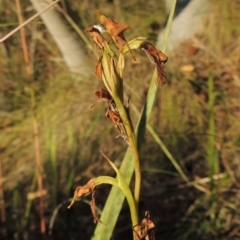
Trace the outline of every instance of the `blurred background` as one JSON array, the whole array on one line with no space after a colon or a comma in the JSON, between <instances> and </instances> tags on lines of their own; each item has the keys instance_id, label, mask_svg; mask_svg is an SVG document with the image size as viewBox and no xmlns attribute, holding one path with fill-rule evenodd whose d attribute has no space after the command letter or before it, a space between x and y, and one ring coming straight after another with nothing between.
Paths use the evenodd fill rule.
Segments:
<instances>
[{"instance_id":1,"label":"blurred background","mask_svg":"<svg viewBox=\"0 0 240 240\"><path fill-rule=\"evenodd\" d=\"M94 76L94 67L97 62L96 54L91 40L84 30L97 23L97 13L100 11L119 22L130 25L125 35L127 41L137 37L147 37L160 49L166 23L172 1L113 0L87 1L61 0L59 7L50 9L0 44L0 212L1 226L0 239L41 239L43 235L47 239L90 239L95 226L87 198L78 202L68 211L67 206L75 188L79 185L83 185L91 178L102 175L114 175L113 171L100 154L100 149L119 167L128 145L120 138L115 138L117 133L113 125L105 116L106 104L100 103L90 108L98 100L93 92L104 86L102 82ZM169 59L165 67L167 82L163 88L159 88L150 123L163 143L159 144L147 130L140 153L143 177L140 207L140 216L143 217L146 210L150 210L151 218L155 224L156 239L240 239L240 233L240 75L240 1L214 0L179 0L166 53ZM132 61L131 56L127 56L124 74L125 95L130 97L130 113L135 124L144 102L154 67L145 55L136 51L137 63ZM1 0L0 5L0 39L20 24L52 2L37 0ZM128 206L124 204L112 239L131 239L132 233ZM101 211L110 190L110 186L100 186L96 192L96 203ZM179 166L178 170L174 165L175 161ZM198 183L197 187L190 183Z\"/></svg>"}]
</instances>

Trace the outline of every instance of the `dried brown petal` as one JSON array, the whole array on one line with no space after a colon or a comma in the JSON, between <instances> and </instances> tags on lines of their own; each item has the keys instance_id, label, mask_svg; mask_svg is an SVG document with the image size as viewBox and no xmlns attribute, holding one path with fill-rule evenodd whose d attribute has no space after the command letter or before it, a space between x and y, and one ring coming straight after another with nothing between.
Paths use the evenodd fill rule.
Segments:
<instances>
[{"instance_id":1,"label":"dried brown petal","mask_svg":"<svg viewBox=\"0 0 240 240\"><path fill-rule=\"evenodd\" d=\"M85 32L88 32L91 36L93 40L93 42L97 45L99 49L103 49L105 44L106 44L106 41L105 40L100 33L99 30L93 27L91 27L87 29L86 28Z\"/></svg>"},{"instance_id":2,"label":"dried brown petal","mask_svg":"<svg viewBox=\"0 0 240 240\"><path fill-rule=\"evenodd\" d=\"M91 193L94 189L96 185L95 183L95 179L91 179L86 185L82 186L78 186L75 191L74 194L74 195L70 204L68 207L69 208L73 205L76 200L82 197L86 196Z\"/></svg>"},{"instance_id":3,"label":"dried brown petal","mask_svg":"<svg viewBox=\"0 0 240 240\"><path fill-rule=\"evenodd\" d=\"M99 98L105 99L110 102L110 100L111 102L113 98L112 97L108 91L106 89L100 88L99 90L95 92L95 95Z\"/></svg>"},{"instance_id":4,"label":"dried brown petal","mask_svg":"<svg viewBox=\"0 0 240 240\"><path fill-rule=\"evenodd\" d=\"M91 209L93 216L94 220L96 221L100 221L98 217L96 209L95 196L95 189L92 193L92 197L90 207L91 205Z\"/></svg>"},{"instance_id":5,"label":"dried brown petal","mask_svg":"<svg viewBox=\"0 0 240 240\"><path fill-rule=\"evenodd\" d=\"M96 209L95 196L95 188L92 192L92 196L91 203L90 202L91 209L93 216L94 220L101 223L102 224L106 227L106 225L102 222L98 216Z\"/></svg>"},{"instance_id":6,"label":"dried brown petal","mask_svg":"<svg viewBox=\"0 0 240 240\"><path fill-rule=\"evenodd\" d=\"M126 130L119 113L120 112L116 111L113 110L109 107L105 115L111 120L114 125L116 129L117 130L119 135L116 137L120 136L129 144Z\"/></svg>"},{"instance_id":7,"label":"dried brown petal","mask_svg":"<svg viewBox=\"0 0 240 240\"><path fill-rule=\"evenodd\" d=\"M114 101L112 97L108 91L106 89L100 88L99 90L95 92L95 94L100 100L98 101L106 101L108 104L108 108L105 114L105 115L114 125L119 135L116 137L121 136L128 144L128 139L127 135L126 130L122 121L121 117ZM91 106L93 107L95 104Z\"/></svg>"},{"instance_id":8,"label":"dried brown petal","mask_svg":"<svg viewBox=\"0 0 240 240\"><path fill-rule=\"evenodd\" d=\"M149 54L148 56L153 58L154 62L158 61L158 62L162 63L162 64L167 62L168 58L166 55L159 50L155 48L152 44L148 43L147 43L143 46L143 50L145 50L147 54Z\"/></svg>"},{"instance_id":9,"label":"dried brown petal","mask_svg":"<svg viewBox=\"0 0 240 240\"><path fill-rule=\"evenodd\" d=\"M115 124L119 123L120 121L121 123L121 118L119 113L115 111L114 111L111 109L109 107L105 115Z\"/></svg>"},{"instance_id":10,"label":"dried brown petal","mask_svg":"<svg viewBox=\"0 0 240 240\"><path fill-rule=\"evenodd\" d=\"M109 33L112 37L115 43L119 49L121 51L123 47L127 44L127 42L123 34L123 32L129 28L129 26L124 24L119 23L114 20L110 18L109 18L103 14L99 13L98 15L98 19L99 21L104 27L107 33ZM135 61L135 59L134 55L132 55L134 59ZM131 53L131 50L130 51Z\"/></svg>"},{"instance_id":11,"label":"dried brown petal","mask_svg":"<svg viewBox=\"0 0 240 240\"><path fill-rule=\"evenodd\" d=\"M141 223L140 227L138 231L134 230L134 231L139 239L140 240L155 240L155 234L153 230L154 226L155 227L154 223L150 220L150 214L147 210L145 213L145 216L141 222Z\"/></svg>"},{"instance_id":12,"label":"dried brown petal","mask_svg":"<svg viewBox=\"0 0 240 240\"><path fill-rule=\"evenodd\" d=\"M95 68L95 76L99 78L102 78L102 72L103 74L102 67L101 58L100 58Z\"/></svg>"},{"instance_id":13,"label":"dried brown petal","mask_svg":"<svg viewBox=\"0 0 240 240\"><path fill-rule=\"evenodd\" d=\"M129 28L129 26L124 24L119 23L110 18L109 18L103 14L99 13L98 15L98 19L101 24L105 27L106 32L110 34L113 37L120 36L123 32Z\"/></svg>"},{"instance_id":14,"label":"dried brown petal","mask_svg":"<svg viewBox=\"0 0 240 240\"><path fill-rule=\"evenodd\" d=\"M149 58L151 62L151 63L155 65L157 69L157 77L156 82L157 86L160 82L160 86L163 86L166 82L166 74L165 74L163 69L163 65L167 62L168 58L166 55L159 50L155 48L152 44L148 43L147 43L142 46L142 50L145 51L145 52Z\"/></svg>"}]
</instances>

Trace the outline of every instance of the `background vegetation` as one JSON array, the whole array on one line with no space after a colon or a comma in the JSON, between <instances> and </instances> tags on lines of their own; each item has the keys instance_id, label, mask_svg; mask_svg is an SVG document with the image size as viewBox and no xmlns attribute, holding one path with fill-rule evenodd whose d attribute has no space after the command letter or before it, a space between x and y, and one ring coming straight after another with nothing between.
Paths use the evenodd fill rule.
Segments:
<instances>
[{"instance_id":1,"label":"background vegetation","mask_svg":"<svg viewBox=\"0 0 240 240\"><path fill-rule=\"evenodd\" d=\"M94 93L103 83L94 77L74 80L62 60L59 50L39 18L24 29L30 56L29 66L24 59L23 46L18 32L0 46L0 67L1 71L0 84L0 178L1 214L2 230L0 238L13 239L40 239L39 194L44 196L44 218L48 227L53 211L61 204L53 225L51 239L90 239L95 226L86 200L79 202L71 209L67 211L68 200L76 186L85 184L90 178L100 175L114 173L98 152L101 148L118 166L128 145L119 138L114 138L117 134L113 126L104 115L105 106L100 104L90 108L97 100ZM169 55L169 61L165 69L168 76L167 84L159 91L150 123L189 180L197 182L200 189L187 183L172 164L169 157L147 131L141 150L143 178L140 207L141 215L148 209L155 224L157 239L239 239L240 232L239 191L240 117L239 113L240 81L240 1L213 0L210 15L207 22L204 34L182 44ZM156 39L167 18L163 3L156 1L128 1L124 3L117 1L76 1L68 0L68 13L82 30L94 24L99 10L119 21L130 25L130 29L125 33L128 40L138 36L147 36L152 39ZM146 95L146 89L151 79L153 66L138 52L137 57L140 61L136 64L128 59L124 81L126 90L131 97L130 110L132 117L137 120L136 108L140 111ZM19 24L16 4L12 1L2 1L0 15L1 38ZM128 209L124 206L114 233L114 239L130 239L132 235ZM38 192L36 157L43 163L43 193ZM109 187L102 187L97 190L96 200L98 207L102 208L109 192ZM36 13L28 0L23 0L21 4L23 18L26 19ZM83 45L87 55L95 62L93 54Z\"/></svg>"}]
</instances>

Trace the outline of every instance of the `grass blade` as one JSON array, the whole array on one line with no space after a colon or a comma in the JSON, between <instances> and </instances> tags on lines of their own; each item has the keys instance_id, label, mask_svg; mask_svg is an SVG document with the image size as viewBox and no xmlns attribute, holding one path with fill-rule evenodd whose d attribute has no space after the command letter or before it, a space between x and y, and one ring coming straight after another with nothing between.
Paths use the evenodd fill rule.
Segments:
<instances>
[{"instance_id":1,"label":"grass blade","mask_svg":"<svg viewBox=\"0 0 240 240\"><path fill-rule=\"evenodd\" d=\"M214 113L214 103L215 99L214 92L214 81L211 73L208 80L208 93L209 99L208 103L209 109L209 133L207 151L208 160L209 170L209 178L211 179L210 184L210 190L213 191L214 187L214 182L213 175L217 173L216 168L217 168L216 163L216 159L215 154L216 156L215 149L215 132Z\"/></svg>"},{"instance_id":2,"label":"grass blade","mask_svg":"<svg viewBox=\"0 0 240 240\"><path fill-rule=\"evenodd\" d=\"M166 155L173 165L183 179L187 182L188 182L188 178L183 171L177 162L168 149L156 133L150 125L147 125L147 127L148 131L149 131L156 142L160 147Z\"/></svg>"}]
</instances>

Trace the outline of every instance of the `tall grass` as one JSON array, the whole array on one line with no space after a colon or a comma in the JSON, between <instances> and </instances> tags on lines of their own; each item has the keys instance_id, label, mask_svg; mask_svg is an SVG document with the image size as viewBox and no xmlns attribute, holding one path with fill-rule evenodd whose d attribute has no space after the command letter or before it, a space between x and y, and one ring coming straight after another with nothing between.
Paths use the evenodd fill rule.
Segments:
<instances>
[{"instance_id":1,"label":"tall grass","mask_svg":"<svg viewBox=\"0 0 240 240\"><path fill-rule=\"evenodd\" d=\"M214 81L211 72L208 81L208 95L209 101L208 99L209 117L209 135L208 140L207 155L209 170L209 174L210 180L211 178L209 189L210 187L211 192L214 191L214 181L213 176L218 173L218 165L216 153L215 148L215 134L214 106L215 98L214 85Z\"/></svg>"},{"instance_id":2,"label":"tall grass","mask_svg":"<svg viewBox=\"0 0 240 240\"><path fill-rule=\"evenodd\" d=\"M70 193L70 191L74 182L75 175L74 162L73 148L74 140L74 134L73 127L70 125L68 125L67 132L67 137L68 135L67 142L67 161L66 165L67 169L67 173L66 190L66 194L69 195Z\"/></svg>"}]
</instances>

